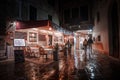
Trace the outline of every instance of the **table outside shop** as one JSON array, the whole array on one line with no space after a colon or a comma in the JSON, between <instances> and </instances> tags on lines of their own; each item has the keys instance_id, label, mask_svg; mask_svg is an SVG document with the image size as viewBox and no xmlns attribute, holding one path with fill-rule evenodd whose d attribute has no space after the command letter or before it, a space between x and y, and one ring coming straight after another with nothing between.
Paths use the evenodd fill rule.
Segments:
<instances>
[{"instance_id":1,"label":"table outside shop","mask_svg":"<svg viewBox=\"0 0 120 80\"><path fill-rule=\"evenodd\" d=\"M32 54L33 52L32 56L37 57L39 56L39 47L30 47L31 49Z\"/></svg>"}]
</instances>

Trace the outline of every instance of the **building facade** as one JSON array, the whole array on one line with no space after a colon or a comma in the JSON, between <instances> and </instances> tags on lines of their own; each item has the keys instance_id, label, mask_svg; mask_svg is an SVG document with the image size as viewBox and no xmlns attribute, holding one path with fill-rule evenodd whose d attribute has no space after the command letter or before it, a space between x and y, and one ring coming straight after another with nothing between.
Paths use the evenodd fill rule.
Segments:
<instances>
[{"instance_id":1,"label":"building facade","mask_svg":"<svg viewBox=\"0 0 120 80\"><path fill-rule=\"evenodd\" d=\"M47 0L2 0L0 3L0 11L1 9L0 14L1 14L0 17L0 40L1 38L0 47L1 47L0 50L0 58L6 57L5 58L9 55L7 55L7 47L11 45L5 41L12 41L13 38L11 37L7 37L7 35L12 35L12 28L14 25L15 21L19 21L17 20L24 21L30 21L45 20L49 20L58 25L59 25L58 9L57 9L58 4L58 0L53 1ZM11 29L10 33L8 30L10 30ZM2 44L3 43L5 44Z\"/></svg>"},{"instance_id":2,"label":"building facade","mask_svg":"<svg viewBox=\"0 0 120 80\"><path fill-rule=\"evenodd\" d=\"M72 1L66 0L62 0L61 3L62 4L61 9L62 19L61 17L62 25L68 29L73 31L80 30L87 30L91 28L93 29L93 33L92 35L95 41L95 42L100 43L104 51L104 53L108 55L113 57L118 58L120 59L120 26L120 1L118 0L70 0Z\"/></svg>"},{"instance_id":3,"label":"building facade","mask_svg":"<svg viewBox=\"0 0 120 80\"><path fill-rule=\"evenodd\" d=\"M61 4L61 11L60 9L62 17L60 20L62 21L62 25L66 28L72 31L82 30L86 30L91 28L93 22L92 21L92 1L86 0L70 0L72 1L66 0L62 0L61 2L62 6Z\"/></svg>"},{"instance_id":4,"label":"building facade","mask_svg":"<svg viewBox=\"0 0 120 80\"><path fill-rule=\"evenodd\" d=\"M120 12L120 1L118 0L93 0L94 4L93 2L94 5L93 8L94 24L93 35L97 40L99 36L100 39L99 42L102 42L104 49L106 54L120 59L120 14L119 16Z\"/></svg>"},{"instance_id":5,"label":"building facade","mask_svg":"<svg viewBox=\"0 0 120 80\"><path fill-rule=\"evenodd\" d=\"M6 30L10 28L13 24L14 21L19 20L27 21L32 20L48 20L48 19L59 25L59 24L65 28L70 30L73 31L80 30L84 30L93 29L93 33L92 35L95 39L96 42L101 43L102 43L105 55L106 54L120 59L120 17L120 1L118 0L70 0L72 1L66 0L24 0L2 0L0 3L0 26L0 35L2 40L6 34Z\"/></svg>"}]
</instances>

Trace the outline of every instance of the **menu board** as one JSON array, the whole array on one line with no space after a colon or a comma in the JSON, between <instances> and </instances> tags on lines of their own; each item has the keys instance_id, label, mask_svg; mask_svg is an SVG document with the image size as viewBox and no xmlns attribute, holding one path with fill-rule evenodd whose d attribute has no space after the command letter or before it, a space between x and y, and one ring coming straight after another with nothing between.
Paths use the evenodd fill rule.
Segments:
<instances>
[{"instance_id":1,"label":"menu board","mask_svg":"<svg viewBox=\"0 0 120 80\"><path fill-rule=\"evenodd\" d=\"M25 40L23 39L14 39L14 46L19 47L25 46Z\"/></svg>"}]
</instances>

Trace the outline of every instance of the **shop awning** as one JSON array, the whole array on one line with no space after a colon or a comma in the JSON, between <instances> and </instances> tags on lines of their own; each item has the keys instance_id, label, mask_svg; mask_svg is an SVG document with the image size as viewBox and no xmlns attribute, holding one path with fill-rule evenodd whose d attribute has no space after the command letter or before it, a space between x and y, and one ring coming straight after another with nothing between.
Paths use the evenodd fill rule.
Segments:
<instances>
[{"instance_id":1,"label":"shop awning","mask_svg":"<svg viewBox=\"0 0 120 80\"><path fill-rule=\"evenodd\" d=\"M42 27L49 27L49 22L50 24L49 20L42 20L38 21L16 21L16 30L21 29L35 28Z\"/></svg>"},{"instance_id":2,"label":"shop awning","mask_svg":"<svg viewBox=\"0 0 120 80\"><path fill-rule=\"evenodd\" d=\"M36 28L42 27L46 28L44 27L49 28L50 27L54 29L55 30L59 31L65 34L71 34L73 33L69 31L54 23L48 20L40 20L38 21L16 21L16 30L23 29Z\"/></svg>"}]
</instances>

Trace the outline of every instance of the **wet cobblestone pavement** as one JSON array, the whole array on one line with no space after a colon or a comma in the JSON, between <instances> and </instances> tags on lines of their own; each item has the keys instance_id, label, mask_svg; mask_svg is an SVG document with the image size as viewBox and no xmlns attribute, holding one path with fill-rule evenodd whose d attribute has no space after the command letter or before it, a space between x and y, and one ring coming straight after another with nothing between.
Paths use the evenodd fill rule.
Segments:
<instances>
[{"instance_id":1,"label":"wet cobblestone pavement","mask_svg":"<svg viewBox=\"0 0 120 80\"><path fill-rule=\"evenodd\" d=\"M61 54L58 61L53 61L53 60L50 56L47 61L39 58L26 58L25 62L21 63L14 64L14 60L10 60L0 61L0 80L120 80L120 61L113 58L107 56L103 54L97 53L96 53L89 55L88 53L90 52L87 52L87 57L85 59L85 56L84 51L80 50L77 50L76 52L75 50L71 57L69 54L68 56L64 56L63 53L59 53Z\"/></svg>"}]
</instances>

